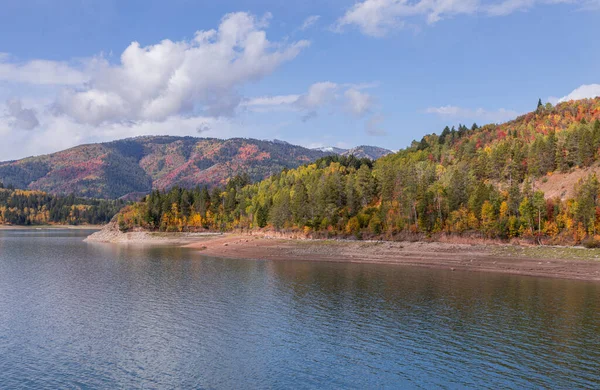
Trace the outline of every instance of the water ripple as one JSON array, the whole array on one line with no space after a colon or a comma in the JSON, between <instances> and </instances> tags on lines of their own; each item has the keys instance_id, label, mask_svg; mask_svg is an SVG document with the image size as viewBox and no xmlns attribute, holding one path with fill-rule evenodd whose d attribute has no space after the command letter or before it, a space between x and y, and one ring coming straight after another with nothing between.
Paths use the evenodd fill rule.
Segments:
<instances>
[{"instance_id":1,"label":"water ripple","mask_svg":"<svg viewBox=\"0 0 600 390\"><path fill-rule=\"evenodd\" d=\"M600 285L590 283L498 275L453 272L373 265L222 260L207 258L180 248L115 247L82 243L82 232L0 231L0 388L228 388L478 388L600 388Z\"/></svg>"}]
</instances>

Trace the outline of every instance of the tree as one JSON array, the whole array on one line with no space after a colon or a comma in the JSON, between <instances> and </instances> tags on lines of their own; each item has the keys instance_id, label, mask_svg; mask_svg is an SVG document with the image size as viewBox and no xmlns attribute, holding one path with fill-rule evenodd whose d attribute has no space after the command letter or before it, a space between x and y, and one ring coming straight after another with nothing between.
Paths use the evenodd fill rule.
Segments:
<instances>
[{"instance_id":1,"label":"tree","mask_svg":"<svg viewBox=\"0 0 600 390\"><path fill-rule=\"evenodd\" d=\"M533 207L537 210L538 222L538 232L541 232L541 229L542 211L545 210L546 204L544 193L541 191L536 191L533 196Z\"/></svg>"},{"instance_id":2,"label":"tree","mask_svg":"<svg viewBox=\"0 0 600 390\"><path fill-rule=\"evenodd\" d=\"M268 207L264 206L259 206L256 212L256 221L257 225L259 228L263 228L267 226L269 214L269 210Z\"/></svg>"},{"instance_id":3,"label":"tree","mask_svg":"<svg viewBox=\"0 0 600 390\"><path fill-rule=\"evenodd\" d=\"M519 206L519 213L523 222L525 226L529 228L531 232L533 232L534 226L534 221L533 223L534 215L534 208L532 203L526 195L523 199Z\"/></svg>"},{"instance_id":4,"label":"tree","mask_svg":"<svg viewBox=\"0 0 600 390\"><path fill-rule=\"evenodd\" d=\"M293 187L291 191L291 211L294 223L299 226L303 226L308 218L308 196L305 185L301 180L297 180Z\"/></svg>"},{"instance_id":5,"label":"tree","mask_svg":"<svg viewBox=\"0 0 600 390\"><path fill-rule=\"evenodd\" d=\"M357 173L356 182L356 192L360 201L360 205L364 206L368 205L371 201L374 193L374 182L373 177L371 172L367 166L361 166Z\"/></svg>"},{"instance_id":6,"label":"tree","mask_svg":"<svg viewBox=\"0 0 600 390\"><path fill-rule=\"evenodd\" d=\"M269 215L269 219L273 225L276 229L280 229L285 226L286 222L290 219L291 214L290 209L290 198L289 191L285 189L282 189L278 192L277 192L273 199L273 204L270 210Z\"/></svg>"},{"instance_id":7,"label":"tree","mask_svg":"<svg viewBox=\"0 0 600 390\"><path fill-rule=\"evenodd\" d=\"M486 200L482 205L481 214L481 226L484 233L489 237L494 236L495 220L495 215L493 206L490 202Z\"/></svg>"},{"instance_id":8,"label":"tree","mask_svg":"<svg viewBox=\"0 0 600 390\"><path fill-rule=\"evenodd\" d=\"M596 234L595 226L596 214L596 209L598 205L598 194L600 190L600 183L595 174L591 174L586 178L581 180L576 187L575 202L576 202L575 213L578 222L582 223L585 229L592 234Z\"/></svg>"}]
</instances>

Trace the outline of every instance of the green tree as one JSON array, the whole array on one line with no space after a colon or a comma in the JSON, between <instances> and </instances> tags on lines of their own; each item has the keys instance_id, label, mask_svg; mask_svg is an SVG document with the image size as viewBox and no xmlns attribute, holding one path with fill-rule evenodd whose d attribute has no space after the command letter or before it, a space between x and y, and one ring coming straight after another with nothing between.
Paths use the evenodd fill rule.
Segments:
<instances>
[{"instance_id":1,"label":"green tree","mask_svg":"<svg viewBox=\"0 0 600 390\"><path fill-rule=\"evenodd\" d=\"M536 209L537 213L537 229L540 233L542 229L541 225L542 217L542 212L545 211L546 203L544 193L541 191L536 191L533 196L533 207Z\"/></svg>"}]
</instances>

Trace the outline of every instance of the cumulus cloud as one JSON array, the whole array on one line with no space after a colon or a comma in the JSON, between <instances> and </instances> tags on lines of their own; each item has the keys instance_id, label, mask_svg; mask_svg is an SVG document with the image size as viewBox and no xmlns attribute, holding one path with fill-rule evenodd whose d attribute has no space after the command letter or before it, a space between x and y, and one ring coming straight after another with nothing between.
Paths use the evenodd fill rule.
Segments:
<instances>
[{"instance_id":1,"label":"cumulus cloud","mask_svg":"<svg viewBox=\"0 0 600 390\"><path fill-rule=\"evenodd\" d=\"M426 108L425 113L434 114L442 117L469 120L482 120L487 122L500 123L516 118L519 114L518 112L502 108L495 110L488 110L481 108L474 109L458 107L459 106L446 105L448 106Z\"/></svg>"},{"instance_id":2,"label":"cumulus cloud","mask_svg":"<svg viewBox=\"0 0 600 390\"><path fill-rule=\"evenodd\" d=\"M286 110L293 111L298 111L302 113L301 120L306 121L316 117L321 109L328 108L335 110L342 110L350 113L358 117L362 117L369 113L373 105L373 97L368 93L363 91L377 86L377 84L338 84L330 81L314 83L308 89L308 91L302 94L295 94L253 98L242 103L242 106L255 112L266 112Z\"/></svg>"},{"instance_id":3,"label":"cumulus cloud","mask_svg":"<svg viewBox=\"0 0 600 390\"><path fill-rule=\"evenodd\" d=\"M11 61L11 56L5 53L0 53L0 81L40 85L80 85L88 80L88 76L81 70L75 68L64 62L51 61L45 60L34 60L27 62L19 62Z\"/></svg>"},{"instance_id":4,"label":"cumulus cloud","mask_svg":"<svg viewBox=\"0 0 600 390\"><path fill-rule=\"evenodd\" d=\"M403 0L363 0L352 7L339 19L333 27L335 31L341 31L347 26L354 26L360 29L364 34L378 37L386 34L393 30L405 27L409 20L424 19L429 24L433 24L441 20L459 15L465 15L480 14L488 16L504 16L519 11L527 10L539 4L573 3L586 4L590 0L505 0L499 1L477 0L419 0L415 1Z\"/></svg>"},{"instance_id":5,"label":"cumulus cloud","mask_svg":"<svg viewBox=\"0 0 600 390\"><path fill-rule=\"evenodd\" d=\"M311 110L325 105L330 103L336 99L336 92L339 86L335 83L329 82L319 82L311 85L307 93L301 95L295 103L298 106L304 109Z\"/></svg>"},{"instance_id":6,"label":"cumulus cloud","mask_svg":"<svg viewBox=\"0 0 600 390\"><path fill-rule=\"evenodd\" d=\"M305 19L300 29L303 31L304 31L310 28L314 25L320 20L321 16L319 15L312 15Z\"/></svg>"},{"instance_id":7,"label":"cumulus cloud","mask_svg":"<svg viewBox=\"0 0 600 390\"><path fill-rule=\"evenodd\" d=\"M347 107L354 115L358 116L362 116L369 112L373 104L372 97L367 93L362 92L354 88L349 88L345 93L346 103Z\"/></svg>"},{"instance_id":8,"label":"cumulus cloud","mask_svg":"<svg viewBox=\"0 0 600 390\"><path fill-rule=\"evenodd\" d=\"M143 47L135 41L121 54L119 64L113 65L102 59L96 61L89 81L82 87L62 90L55 107L58 112L66 114L81 123L96 124L133 120L163 121L170 116L187 113L200 112L213 116L231 116L242 100L237 91L244 84L261 79L272 72L282 64L295 58L310 42L304 41L289 43L274 43L269 41L264 30L266 19L258 19L248 13L235 13L224 16L217 30L198 31L192 40L175 42L168 39L154 45Z\"/></svg>"},{"instance_id":9,"label":"cumulus cloud","mask_svg":"<svg viewBox=\"0 0 600 390\"><path fill-rule=\"evenodd\" d=\"M577 88L567 95L559 99L553 98L549 98L549 101L556 103L566 102L566 101L583 99L588 98L594 98L600 96L600 84L590 84L586 85L583 85Z\"/></svg>"},{"instance_id":10,"label":"cumulus cloud","mask_svg":"<svg viewBox=\"0 0 600 390\"><path fill-rule=\"evenodd\" d=\"M40 125L35 110L28 108L24 108L20 99L11 99L6 102L6 108L7 114L6 116L8 127L24 130L32 130Z\"/></svg>"},{"instance_id":11,"label":"cumulus cloud","mask_svg":"<svg viewBox=\"0 0 600 390\"><path fill-rule=\"evenodd\" d=\"M115 59L102 55L77 61L63 62L42 60L20 61L0 52L0 81L30 96L26 100L11 100L0 105L0 160L51 152L83 143L96 142L142 135L201 135L224 138L234 136L251 136L265 130L246 123L239 123L233 116L240 108L251 109L277 104L274 98L247 100L240 94L245 85L259 81L299 55L310 43L304 40L290 41L268 40L266 31L271 14L261 18L242 12L225 15L216 29L199 31L189 40L173 41L167 39L148 46L133 42ZM319 100L317 88L304 96L300 94L285 98L278 104L306 105L306 109ZM31 131L13 131L18 128Z\"/></svg>"}]
</instances>

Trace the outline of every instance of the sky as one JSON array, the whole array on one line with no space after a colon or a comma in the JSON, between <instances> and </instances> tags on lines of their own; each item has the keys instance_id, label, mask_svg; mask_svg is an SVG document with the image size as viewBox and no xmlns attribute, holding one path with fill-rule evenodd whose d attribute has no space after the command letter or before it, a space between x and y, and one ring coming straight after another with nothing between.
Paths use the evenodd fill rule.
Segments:
<instances>
[{"instance_id":1,"label":"sky","mask_svg":"<svg viewBox=\"0 0 600 390\"><path fill-rule=\"evenodd\" d=\"M429 133L440 133L445 125L501 123L536 108L538 98L551 103L600 95L600 22L600 0L310 0L296 1L266 0L0 0L0 161L54 152L84 143L100 142L142 135L186 135L199 137L277 139L308 147L374 145L396 150Z\"/></svg>"}]
</instances>

